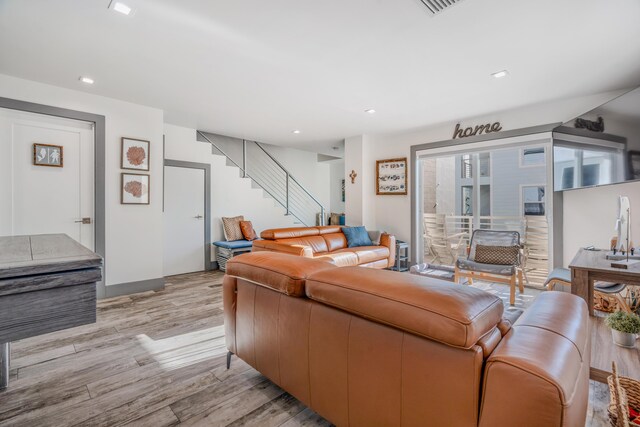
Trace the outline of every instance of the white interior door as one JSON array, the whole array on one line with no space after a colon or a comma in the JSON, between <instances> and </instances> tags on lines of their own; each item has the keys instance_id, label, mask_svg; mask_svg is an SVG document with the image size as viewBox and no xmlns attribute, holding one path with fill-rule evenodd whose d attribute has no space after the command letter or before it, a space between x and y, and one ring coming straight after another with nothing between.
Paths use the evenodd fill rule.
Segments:
<instances>
[{"instance_id":1,"label":"white interior door","mask_svg":"<svg viewBox=\"0 0 640 427\"><path fill-rule=\"evenodd\" d=\"M0 235L14 235L64 233L93 250L94 245L94 136L92 124L85 122L5 109L0 109L0 148L3 154L0 159ZM62 147L62 167L38 166L34 164L34 144L46 144ZM87 218L89 223L83 223L82 218Z\"/></svg>"},{"instance_id":2,"label":"white interior door","mask_svg":"<svg viewBox=\"0 0 640 427\"><path fill-rule=\"evenodd\" d=\"M164 272L165 276L201 271L205 270L205 217L205 170L199 169L165 166L164 228Z\"/></svg>"}]
</instances>

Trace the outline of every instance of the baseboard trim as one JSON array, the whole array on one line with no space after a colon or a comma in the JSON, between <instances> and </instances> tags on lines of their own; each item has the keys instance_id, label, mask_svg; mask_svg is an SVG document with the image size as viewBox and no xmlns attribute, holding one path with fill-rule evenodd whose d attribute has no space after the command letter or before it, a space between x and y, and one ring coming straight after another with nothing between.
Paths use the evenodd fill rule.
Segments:
<instances>
[{"instance_id":1,"label":"baseboard trim","mask_svg":"<svg viewBox=\"0 0 640 427\"><path fill-rule=\"evenodd\" d=\"M165 286L165 278L157 278L146 280L133 282L129 282L105 286L105 294L104 298L108 298L126 295L155 290L162 290Z\"/></svg>"}]
</instances>

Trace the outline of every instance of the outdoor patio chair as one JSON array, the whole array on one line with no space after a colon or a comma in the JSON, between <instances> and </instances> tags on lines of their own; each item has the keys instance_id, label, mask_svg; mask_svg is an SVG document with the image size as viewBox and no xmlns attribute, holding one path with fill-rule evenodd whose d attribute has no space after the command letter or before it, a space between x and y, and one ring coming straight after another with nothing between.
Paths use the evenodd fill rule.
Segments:
<instances>
[{"instance_id":1,"label":"outdoor patio chair","mask_svg":"<svg viewBox=\"0 0 640 427\"><path fill-rule=\"evenodd\" d=\"M472 284L473 279L480 279L491 282L510 284L510 304L515 305L515 290L517 284L521 293L525 292L521 266L522 258L519 232L513 231L479 230L475 230L472 235L469 251L467 257L460 257L456 260L454 282L459 283L459 278L468 278Z\"/></svg>"},{"instance_id":2,"label":"outdoor patio chair","mask_svg":"<svg viewBox=\"0 0 640 427\"><path fill-rule=\"evenodd\" d=\"M425 243L430 255L433 256L429 263L443 265L451 265L455 263L456 259L464 245L463 245L466 234L465 232L449 234L446 223L446 216L441 214L424 214ZM451 262L447 264L445 260Z\"/></svg>"}]
</instances>

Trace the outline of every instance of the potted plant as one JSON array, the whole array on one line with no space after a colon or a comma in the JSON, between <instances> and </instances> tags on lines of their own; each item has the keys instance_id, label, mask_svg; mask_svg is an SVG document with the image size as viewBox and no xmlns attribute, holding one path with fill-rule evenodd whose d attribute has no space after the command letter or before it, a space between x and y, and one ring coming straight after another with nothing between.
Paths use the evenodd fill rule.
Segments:
<instances>
[{"instance_id":1,"label":"potted plant","mask_svg":"<svg viewBox=\"0 0 640 427\"><path fill-rule=\"evenodd\" d=\"M621 311L616 311L605 319L606 325L611 329L614 343L619 346L629 348L635 348L636 334L640 333L640 317L633 313L629 313Z\"/></svg>"}]
</instances>

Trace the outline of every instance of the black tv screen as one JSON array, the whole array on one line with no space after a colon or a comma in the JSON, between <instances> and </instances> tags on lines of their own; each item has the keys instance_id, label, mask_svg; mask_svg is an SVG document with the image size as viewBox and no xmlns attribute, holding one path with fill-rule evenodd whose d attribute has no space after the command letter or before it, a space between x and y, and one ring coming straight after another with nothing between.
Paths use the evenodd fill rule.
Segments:
<instances>
[{"instance_id":1,"label":"black tv screen","mask_svg":"<svg viewBox=\"0 0 640 427\"><path fill-rule=\"evenodd\" d=\"M640 179L640 88L636 88L554 129L553 137L554 191L560 191L577 188L605 185Z\"/></svg>"}]
</instances>

